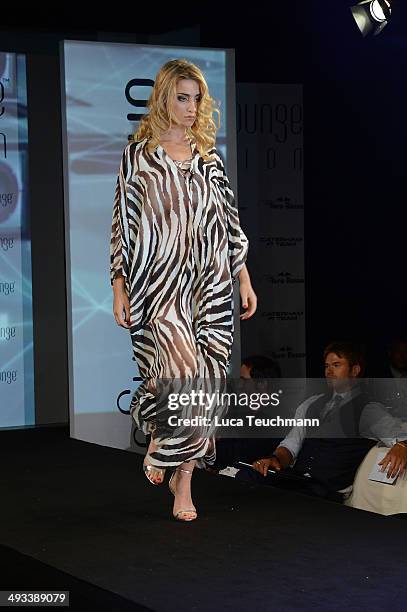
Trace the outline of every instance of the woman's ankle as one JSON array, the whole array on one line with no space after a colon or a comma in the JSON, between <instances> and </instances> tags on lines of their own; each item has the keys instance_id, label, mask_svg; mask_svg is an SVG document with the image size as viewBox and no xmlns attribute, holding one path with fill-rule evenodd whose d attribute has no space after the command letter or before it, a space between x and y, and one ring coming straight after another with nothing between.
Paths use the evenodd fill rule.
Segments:
<instances>
[{"instance_id":1,"label":"woman's ankle","mask_svg":"<svg viewBox=\"0 0 407 612\"><path fill-rule=\"evenodd\" d=\"M188 461L183 463L179 466L178 466L181 470L185 470L185 472L190 472L192 473L195 467L196 461L194 460L192 461Z\"/></svg>"}]
</instances>

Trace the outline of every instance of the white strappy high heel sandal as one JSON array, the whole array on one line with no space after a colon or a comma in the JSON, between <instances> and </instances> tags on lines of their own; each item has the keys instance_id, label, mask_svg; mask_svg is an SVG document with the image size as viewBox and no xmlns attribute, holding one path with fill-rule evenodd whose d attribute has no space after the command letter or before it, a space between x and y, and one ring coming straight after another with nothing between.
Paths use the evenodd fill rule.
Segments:
<instances>
[{"instance_id":1,"label":"white strappy high heel sandal","mask_svg":"<svg viewBox=\"0 0 407 612\"><path fill-rule=\"evenodd\" d=\"M150 463L143 463L143 470L148 480L154 485L161 485L164 481L166 469L155 466ZM145 461L151 460L148 454L145 455ZM154 479L157 477L160 477L160 480L156 483Z\"/></svg>"},{"instance_id":2,"label":"white strappy high heel sandal","mask_svg":"<svg viewBox=\"0 0 407 612\"><path fill-rule=\"evenodd\" d=\"M197 517L197 513L195 509L191 508L192 509L181 509L173 515L175 519L185 522L189 522L195 520ZM176 468L173 472L169 481L169 488L171 492L175 497L176 493L176 489L173 483L173 480L175 476L177 471L185 473L192 474L193 470L188 470L180 468ZM188 519L186 517L189 515Z\"/></svg>"}]
</instances>

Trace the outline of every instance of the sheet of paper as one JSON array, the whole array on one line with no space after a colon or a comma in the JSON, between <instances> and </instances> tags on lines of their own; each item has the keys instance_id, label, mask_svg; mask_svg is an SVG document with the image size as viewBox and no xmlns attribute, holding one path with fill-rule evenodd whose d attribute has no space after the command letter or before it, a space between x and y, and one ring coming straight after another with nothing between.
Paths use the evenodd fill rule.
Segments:
<instances>
[{"instance_id":1,"label":"sheet of paper","mask_svg":"<svg viewBox=\"0 0 407 612\"><path fill-rule=\"evenodd\" d=\"M377 453L377 458L376 462L371 471L369 476L369 480L380 482L391 485L394 484L398 476L398 473L396 476L388 478L387 475L388 466L384 472L381 472L382 466L377 465L384 457L387 453L388 449L383 450Z\"/></svg>"},{"instance_id":2,"label":"sheet of paper","mask_svg":"<svg viewBox=\"0 0 407 612\"><path fill-rule=\"evenodd\" d=\"M219 474L222 475L230 477L235 477L237 472L239 470L231 466L229 466L219 471Z\"/></svg>"}]
</instances>

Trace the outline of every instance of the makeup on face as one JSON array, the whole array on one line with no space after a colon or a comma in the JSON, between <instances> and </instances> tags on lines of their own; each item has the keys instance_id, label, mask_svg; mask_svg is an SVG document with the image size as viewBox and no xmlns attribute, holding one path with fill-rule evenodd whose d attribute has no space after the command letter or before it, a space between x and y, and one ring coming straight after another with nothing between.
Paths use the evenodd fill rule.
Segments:
<instances>
[{"instance_id":1,"label":"makeup on face","mask_svg":"<svg viewBox=\"0 0 407 612\"><path fill-rule=\"evenodd\" d=\"M198 110L199 103L201 99L199 84L191 79L181 79L178 83L173 108L173 112L180 123L187 125L192 125L196 118Z\"/></svg>"}]
</instances>

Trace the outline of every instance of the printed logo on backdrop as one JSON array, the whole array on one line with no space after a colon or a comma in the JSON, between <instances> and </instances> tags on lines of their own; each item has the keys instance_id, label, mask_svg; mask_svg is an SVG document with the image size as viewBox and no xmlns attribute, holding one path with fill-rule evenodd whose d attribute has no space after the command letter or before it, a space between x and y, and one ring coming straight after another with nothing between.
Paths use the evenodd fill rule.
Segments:
<instances>
[{"instance_id":1,"label":"printed logo on backdrop","mask_svg":"<svg viewBox=\"0 0 407 612\"><path fill-rule=\"evenodd\" d=\"M0 81L4 82L5 81L9 82L9 78L4 74L6 74L7 62L8 59L6 54L2 53L1 55L0 53Z\"/></svg>"},{"instance_id":2,"label":"printed logo on backdrop","mask_svg":"<svg viewBox=\"0 0 407 612\"><path fill-rule=\"evenodd\" d=\"M291 247L302 246L304 241L303 237L295 236L297 237L283 236L270 236L262 235L259 241L261 245L268 247Z\"/></svg>"},{"instance_id":3,"label":"printed logo on backdrop","mask_svg":"<svg viewBox=\"0 0 407 612\"><path fill-rule=\"evenodd\" d=\"M304 278L297 276L289 272L282 271L277 274L265 274L264 277L271 285L293 285L304 284Z\"/></svg>"},{"instance_id":4,"label":"printed logo on backdrop","mask_svg":"<svg viewBox=\"0 0 407 612\"><path fill-rule=\"evenodd\" d=\"M5 89L3 81L4 77L2 75L0 78L0 117L4 114L5 110L5 107L3 103L5 98Z\"/></svg>"},{"instance_id":5,"label":"printed logo on backdrop","mask_svg":"<svg viewBox=\"0 0 407 612\"><path fill-rule=\"evenodd\" d=\"M284 154L279 150L280 146L283 150L284 148L281 144L276 147L268 148L263 152L263 156L260 160L251 147L239 147L238 152L239 162L245 170L249 171L254 168L258 170L270 171L274 173L282 169L286 169L301 174L303 170L303 151L302 147L294 148L290 150L286 148Z\"/></svg>"},{"instance_id":6,"label":"printed logo on backdrop","mask_svg":"<svg viewBox=\"0 0 407 612\"><path fill-rule=\"evenodd\" d=\"M1 76L0 83L0 119L5 113L5 107L4 103L5 97L5 89L3 79L5 78ZM7 158L7 136L2 130L0 133L0 147L1 145L0 153L2 157ZM0 65L0 76L2 73ZM3 55L2 53L0 57Z\"/></svg>"},{"instance_id":7,"label":"printed logo on backdrop","mask_svg":"<svg viewBox=\"0 0 407 612\"><path fill-rule=\"evenodd\" d=\"M132 436L134 444L138 447L142 448L146 448L147 446L146 438L142 432L136 428L133 420L132 419L133 431ZM121 414L126 415L130 415L131 413L129 407L125 408L121 405L125 396L132 395L133 392L129 389L124 389L126 390L121 391L117 397L116 404L117 408ZM140 377L137 376L132 378L133 382L141 382L144 380Z\"/></svg>"},{"instance_id":8,"label":"printed logo on backdrop","mask_svg":"<svg viewBox=\"0 0 407 612\"><path fill-rule=\"evenodd\" d=\"M304 316L304 311L298 311L292 310L294 311L270 311L261 313L261 317L262 317L269 321L301 321Z\"/></svg>"},{"instance_id":9,"label":"printed logo on backdrop","mask_svg":"<svg viewBox=\"0 0 407 612\"><path fill-rule=\"evenodd\" d=\"M121 414L130 415L130 409L128 408L126 409L121 406L121 401L123 397L131 394L133 392L129 389L128 389L121 391L117 397L116 404L116 405L118 409ZM140 376L136 376L132 378L133 382L140 382L140 385L143 380Z\"/></svg>"},{"instance_id":10,"label":"printed logo on backdrop","mask_svg":"<svg viewBox=\"0 0 407 612\"><path fill-rule=\"evenodd\" d=\"M16 326L0 326L0 342L8 342L15 339L16 337L16 330L17 330Z\"/></svg>"},{"instance_id":11,"label":"printed logo on backdrop","mask_svg":"<svg viewBox=\"0 0 407 612\"><path fill-rule=\"evenodd\" d=\"M266 206L272 210L287 210L291 211L298 210L304 210L304 203L295 202L291 197L284 196L286 197L279 197L261 202L260 201L260 205Z\"/></svg>"},{"instance_id":12,"label":"printed logo on backdrop","mask_svg":"<svg viewBox=\"0 0 407 612\"><path fill-rule=\"evenodd\" d=\"M145 110L141 113L127 113L127 120L132 122L136 122L140 121L144 114L145 114L148 100L146 99L139 99L131 97L131 91L133 87L154 87L154 80L142 78L133 78L126 84L125 91L125 96L127 101L133 106L143 108Z\"/></svg>"},{"instance_id":13,"label":"printed logo on backdrop","mask_svg":"<svg viewBox=\"0 0 407 612\"><path fill-rule=\"evenodd\" d=\"M0 161L0 223L6 221L16 210L18 202L18 195L19 191L17 178L12 168L5 162Z\"/></svg>"},{"instance_id":14,"label":"printed logo on backdrop","mask_svg":"<svg viewBox=\"0 0 407 612\"><path fill-rule=\"evenodd\" d=\"M14 212L17 206L18 200L19 188L18 181L13 166L13 160L7 162L8 156L8 136L12 135L16 138L14 123L15 125L15 106L17 101L15 100L16 90L14 84L10 81L11 65L11 60L8 54L0 53L0 223L6 221ZM9 101L10 107L7 113L7 103Z\"/></svg>"},{"instance_id":15,"label":"printed logo on backdrop","mask_svg":"<svg viewBox=\"0 0 407 612\"><path fill-rule=\"evenodd\" d=\"M14 369L10 370L4 369L6 370L0 370L0 383L5 383L9 385L13 383L17 382L17 370Z\"/></svg>"},{"instance_id":16,"label":"printed logo on backdrop","mask_svg":"<svg viewBox=\"0 0 407 612\"><path fill-rule=\"evenodd\" d=\"M304 207L303 203L297 202L292 198L285 196L281 196L273 199L259 200L254 203L260 207L264 207L270 210L275 211L303 211ZM247 205L243 202L239 202L239 212L244 212L250 210L251 206Z\"/></svg>"},{"instance_id":17,"label":"printed logo on backdrop","mask_svg":"<svg viewBox=\"0 0 407 612\"><path fill-rule=\"evenodd\" d=\"M27 146L27 105L25 76L26 72L24 55L0 52L0 368L1 402L0 427L33 425L35 421L33 375L33 360L31 274L31 252L29 218L26 208L26 198L27 186L26 182Z\"/></svg>"},{"instance_id":18,"label":"printed logo on backdrop","mask_svg":"<svg viewBox=\"0 0 407 612\"><path fill-rule=\"evenodd\" d=\"M14 248L15 244L15 238L11 236L1 236L0 234L0 251L5 252L5 253L9 251Z\"/></svg>"},{"instance_id":19,"label":"printed logo on backdrop","mask_svg":"<svg viewBox=\"0 0 407 612\"><path fill-rule=\"evenodd\" d=\"M254 166L259 170L275 170L281 168L289 168L295 171L302 172L303 166L303 153L301 136L303 131L303 109L302 104L296 102L292 103L275 103L277 104L249 102L244 103L240 102L237 106L237 130L239 139L249 143L249 136L263 137L264 142L267 138L267 145L262 148L260 155L255 140L250 145L239 147L240 161L247 170ZM253 89L257 90L253 96L254 101L259 96L259 85L253 85ZM301 146L298 146L298 141L301 141ZM268 86L273 88L278 86Z\"/></svg>"},{"instance_id":20,"label":"printed logo on backdrop","mask_svg":"<svg viewBox=\"0 0 407 612\"><path fill-rule=\"evenodd\" d=\"M249 238L249 250L248 267L253 276L254 287L258 296L258 313L242 327L241 332L247 354L273 355L274 359L283 361L282 376L303 376L305 372L305 315L304 270L303 123L302 87L297 85L240 84L237 87L237 112L239 179L239 208L243 227Z\"/></svg>"},{"instance_id":21,"label":"printed logo on backdrop","mask_svg":"<svg viewBox=\"0 0 407 612\"><path fill-rule=\"evenodd\" d=\"M298 350L291 346L282 346L276 350L271 353L272 358L277 360L296 359L305 359L306 353L302 351Z\"/></svg>"},{"instance_id":22,"label":"printed logo on backdrop","mask_svg":"<svg viewBox=\"0 0 407 612\"><path fill-rule=\"evenodd\" d=\"M0 281L0 295L8 296L14 294L16 289L16 281L10 281L12 282L6 281Z\"/></svg>"}]
</instances>

